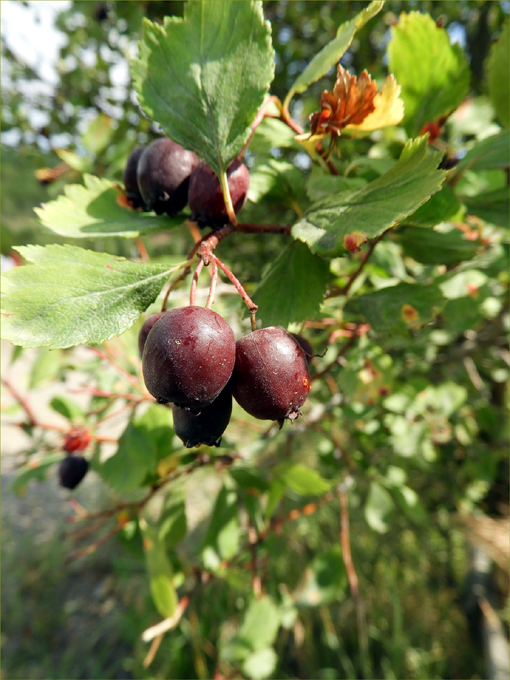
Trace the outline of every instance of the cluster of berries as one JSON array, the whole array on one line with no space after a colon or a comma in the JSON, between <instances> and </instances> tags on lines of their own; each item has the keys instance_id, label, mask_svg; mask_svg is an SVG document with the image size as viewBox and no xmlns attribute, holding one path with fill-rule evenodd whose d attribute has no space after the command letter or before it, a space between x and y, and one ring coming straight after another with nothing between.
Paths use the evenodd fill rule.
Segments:
<instances>
[{"instance_id":1,"label":"cluster of berries","mask_svg":"<svg viewBox=\"0 0 510 680\"><path fill-rule=\"evenodd\" d=\"M160 138L144 147L136 147L128 158L123 175L126 197L134 209L145 211L155 211L158 215L165 212L171 216L179 212L189 203L192 220L197 222L201 227L209 226L215 229L220 228L229 222L219 179L213 170L204 162L199 160L195 153L184 148L169 138ZM233 206L235 213L240 211L245 202L249 186L249 171L245 164L238 159L233 159L227 170L227 179Z\"/></svg>"},{"instance_id":2,"label":"cluster of berries","mask_svg":"<svg viewBox=\"0 0 510 680\"><path fill-rule=\"evenodd\" d=\"M309 346L303 348L297 338L281 328L271 327L256 330L235 341L233 330L222 317L212 310L196 306L187 306L152 315L144 324L139 335L139 347L142 358L142 369L146 387L159 404L171 403L175 432L189 449L201 444L219 446L221 437L229 422L232 409L232 395L246 412L259 419L277 420L281 426L285 419L295 420L310 391L310 380L308 368Z\"/></svg>"}]
</instances>

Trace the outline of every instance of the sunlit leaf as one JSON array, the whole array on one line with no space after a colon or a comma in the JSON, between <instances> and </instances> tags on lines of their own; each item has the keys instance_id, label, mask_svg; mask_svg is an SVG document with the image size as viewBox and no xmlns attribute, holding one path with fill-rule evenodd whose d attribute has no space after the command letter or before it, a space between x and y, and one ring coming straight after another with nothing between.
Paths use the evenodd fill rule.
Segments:
<instances>
[{"instance_id":1,"label":"sunlit leaf","mask_svg":"<svg viewBox=\"0 0 510 680\"><path fill-rule=\"evenodd\" d=\"M141 234L172 228L183 223L183 218L163 216L137 212L121 206L117 200L120 195L119 191L110 180L89 175L84 175L85 186L76 184L66 186L63 194L55 200L34 209L43 225L55 233L68 238L88 238L114 236L135 238Z\"/></svg>"}]
</instances>

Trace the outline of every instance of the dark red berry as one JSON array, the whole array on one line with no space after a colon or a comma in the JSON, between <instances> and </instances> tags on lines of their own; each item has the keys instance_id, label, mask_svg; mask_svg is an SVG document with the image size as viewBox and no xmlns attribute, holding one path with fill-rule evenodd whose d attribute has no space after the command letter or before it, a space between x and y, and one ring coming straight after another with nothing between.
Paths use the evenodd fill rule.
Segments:
<instances>
[{"instance_id":1,"label":"dark red berry","mask_svg":"<svg viewBox=\"0 0 510 680\"><path fill-rule=\"evenodd\" d=\"M89 464L87 460L80 456L68 456L63 460L61 461L58 472L60 485L69 489L73 489L82 481L88 470Z\"/></svg>"},{"instance_id":2,"label":"dark red berry","mask_svg":"<svg viewBox=\"0 0 510 680\"><path fill-rule=\"evenodd\" d=\"M142 358L142 368L146 387L159 403L173 402L178 405L198 409L208 405L219 395L226 385L232 373L235 360L235 340L233 331L220 315L209 309L193 306L169 310L155 323L146 340Z\"/></svg>"},{"instance_id":3,"label":"dark red berry","mask_svg":"<svg viewBox=\"0 0 510 680\"><path fill-rule=\"evenodd\" d=\"M296 340L304 352L307 363L309 365L312 358L313 358L314 354L313 348L308 340L302 336L297 334L291 333L292 337Z\"/></svg>"},{"instance_id":4,"label":"dark red berry","mask_svg":"<svg viewBox=\"0 0 510 680\"><path fill-rule=\"evenodd\" d=\"M211 404L202 408L198 413L172 404L173 421L175 434L181 439L187 448L199 447L201 443L208 446L220 446L221 438L230 420L232 409L232 394L228 385Z\"/></svg>"},{"instance_id":5,"label":"dark red berry","mask_svg":"<svg viewBox=\"0 0 510 680\"><path fill-rule=\"evenodd\" d=\"M64 439L63 447L66 452L71 453L77 451L82 451L86 449L92 439L90 432L84 428L72 428L69 432L65 434Z\"/></svg>"},{"instance_id":6,"label":"dark red berry","mask_svg":"<svg viewBox=\"0 0 510 680\"><path fill-rule=\"evenodd\" d=\"M137 177L137 169L140 157L145 149L145 147L136 147L131 153L128 159L124 170L123 179L125 187L126 198L131 202L134 208L140 208L145 211L147 209L139 189Z\"/></svg>"},{"instance_id":7,"label":"dark red berry","mask_svg":"<svg viewBox=\"0 0 510 680\"><path fill-rule=\"evenodd\" d=\"M161 138L154 141L146 147L138 162L137 175L138 186L144 202L149 210L153 210L158 214L166 212L171 216L183 209L188 202L188 189L190 177L198 162L198 158L193 152L186 150L181 146L168 138Z\"/></svg>"},{"instance_id":8,"label":"dark red berry","mask_svg":"<svg viewBox=\"0 0 510 680\"><path fill-rule=\"evenodd\" d=\"M193 220L198 222L199 226L209 226L217 228L224 226L229 220L219 179L213 170L204 162L200 162L191 176L189 190L189 205ZM227 169L227 179L233 207L236 214L240 211L245 202L249 187L249 170L239 159L234 159Z\"/></svg>"},{"instance_id":9,"label":"dark red berry","mask_svg":"<svg viewBox=\"0 0 510 680\"><path fill-rule=\"evenodd\" d=\"M138 340L138 344L140 356L142 356L146 340L150 331L158 319L167 312L161 312L151 316L146 320L141 329L139 333Z\"/></svg>"},{"instance_id":10,"label":"dark red berry","mask_svg":"<svg viewBox=\"0 0 510 680\"><path fill-rule=\"evenodd\" d=\"M299 409L307 398L310 388L310 381L307 362L303 350L292 336L282 328L270 327L256 330L240 339L236 345L236 360L232 383L234 397L243 409L256 418L276 420L282 425L284 418L295 419L300 413Z\"/></svg>"}]
</instances>

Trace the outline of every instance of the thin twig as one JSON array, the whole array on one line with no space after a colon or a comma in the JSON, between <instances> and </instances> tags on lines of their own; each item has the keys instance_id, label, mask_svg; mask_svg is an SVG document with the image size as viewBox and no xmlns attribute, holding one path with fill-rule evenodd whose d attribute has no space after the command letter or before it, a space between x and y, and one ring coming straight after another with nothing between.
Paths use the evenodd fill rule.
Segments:
<instances>
[{"instance_id":1,"label":"thin twig","mask_svg":"<svg viewBox=\"0 0 510 680\"><path fill-rule=\"evenodd\" d=\"M347 283L345 286L330 291L326 294L325 299L340 296L346 296L355 281L361 273L372 254L376 246L391 229L388 229L370 242L368 249L362 257L359 267L351 274Z\"/></svg>"},{"instance_id":2,"label":"thin twig","mask_svg":"<svg viewBox=\"0 0 510 680\"><path fill-rule=\"evenodd\" d=\"M196 267L193 277L190 289L190 306L194 306L196 301L196 288L199 276L201 272L204 265L204 260L200 259Z\"/></svg>"},{"instance_id":3,"label":"thin twig","mask_svg":"<svg viewBox=\"0 0 510 680\"><path fill-rule=\"evenodd\" d=\"M146 263L150 262L150 258L148 254L147 250L143 242L140 237L136 237L135 240L135 244L138 250L140 257L141 261Z\"/></svg>"},{"instance_id":4,"label":"thin twig","mask_svg":"<svg viewBox=\"0 0 510 680\"><path fill-rule=\"evenodd\" d=\"M211 309L214 301L214 295L218 278L218 269L216 260L212 259L211 283L210 288L208 296L205 307L208 309Z\"/></svg>"},{"instance_id":5,"label":"thin twig","mask_svg":"<svg viewBox=\"0 0 510 680\"><path fill-rule=\"evenodd\" d=\"M8 378L4 378L1 379L3 383L11 393L14 398L24 410L29 420L29 425L34 426L37 424L37 419L28 402L26 398L21 395L14 387Z\"/></svg>"},{"instance_id":6,"label":"thin twig","mask_svg":"<svg viewBox=\"0 0 510 680\"><path fill-rule=\"evenodd\" d=\"M66 558L65 562L69 563L70 562L80 558L91 554L110 539L124 527L128 520L124 519L120 522L104 536L94 542L90 545L80 549L76 551L70 555Z\"/></svg>"},{"instance_id":7,"label":"thin twig","mask_svg":"<svg viewBox=\"0 0 510 680\"><path fill-rule=\"evenodd\" d=\"M218 265L227 276L236 288L243 300L246 304L251 313L256 312L258 308L249 297L241 284L232 272L226 266L220 259L213 255L212 257L215 259Z\"/></svg>"},{"instance_id":8,"label":"thin twig","mask_svg":"<svg viewBox=\"0 0 510 680\"><path fill-rule=\"evenodd\" d=\"M102 359L106 361L126 379L139 392L143 395L143 390L140 385L138 380L122 367L108 354L104 351L96 347L88 346L88 350L89 349Z\"/></svg>"}]
</instances>

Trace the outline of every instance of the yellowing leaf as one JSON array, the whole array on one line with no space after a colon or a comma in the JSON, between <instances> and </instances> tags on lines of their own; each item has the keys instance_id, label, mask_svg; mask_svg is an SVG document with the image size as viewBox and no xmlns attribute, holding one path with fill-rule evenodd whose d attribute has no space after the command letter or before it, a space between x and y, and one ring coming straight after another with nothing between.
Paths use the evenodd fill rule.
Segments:
<instances>
[{"instance_id":1,"label":"yellowing leaf","mask_svg":"<svg viewBox=\"0 0 510 680\"><path fill-rule=\"evenodd\" d=\"M374 99L375 110L367 116L360 124L350 124L345 127L346 130L361 131L372 131L387 126L396 125L401 122L404 116L404 104L400 97L401 87L397 83L393 75L390 74L386 79L379 93L377 93Z\"/></svg>"}]
</instances>

